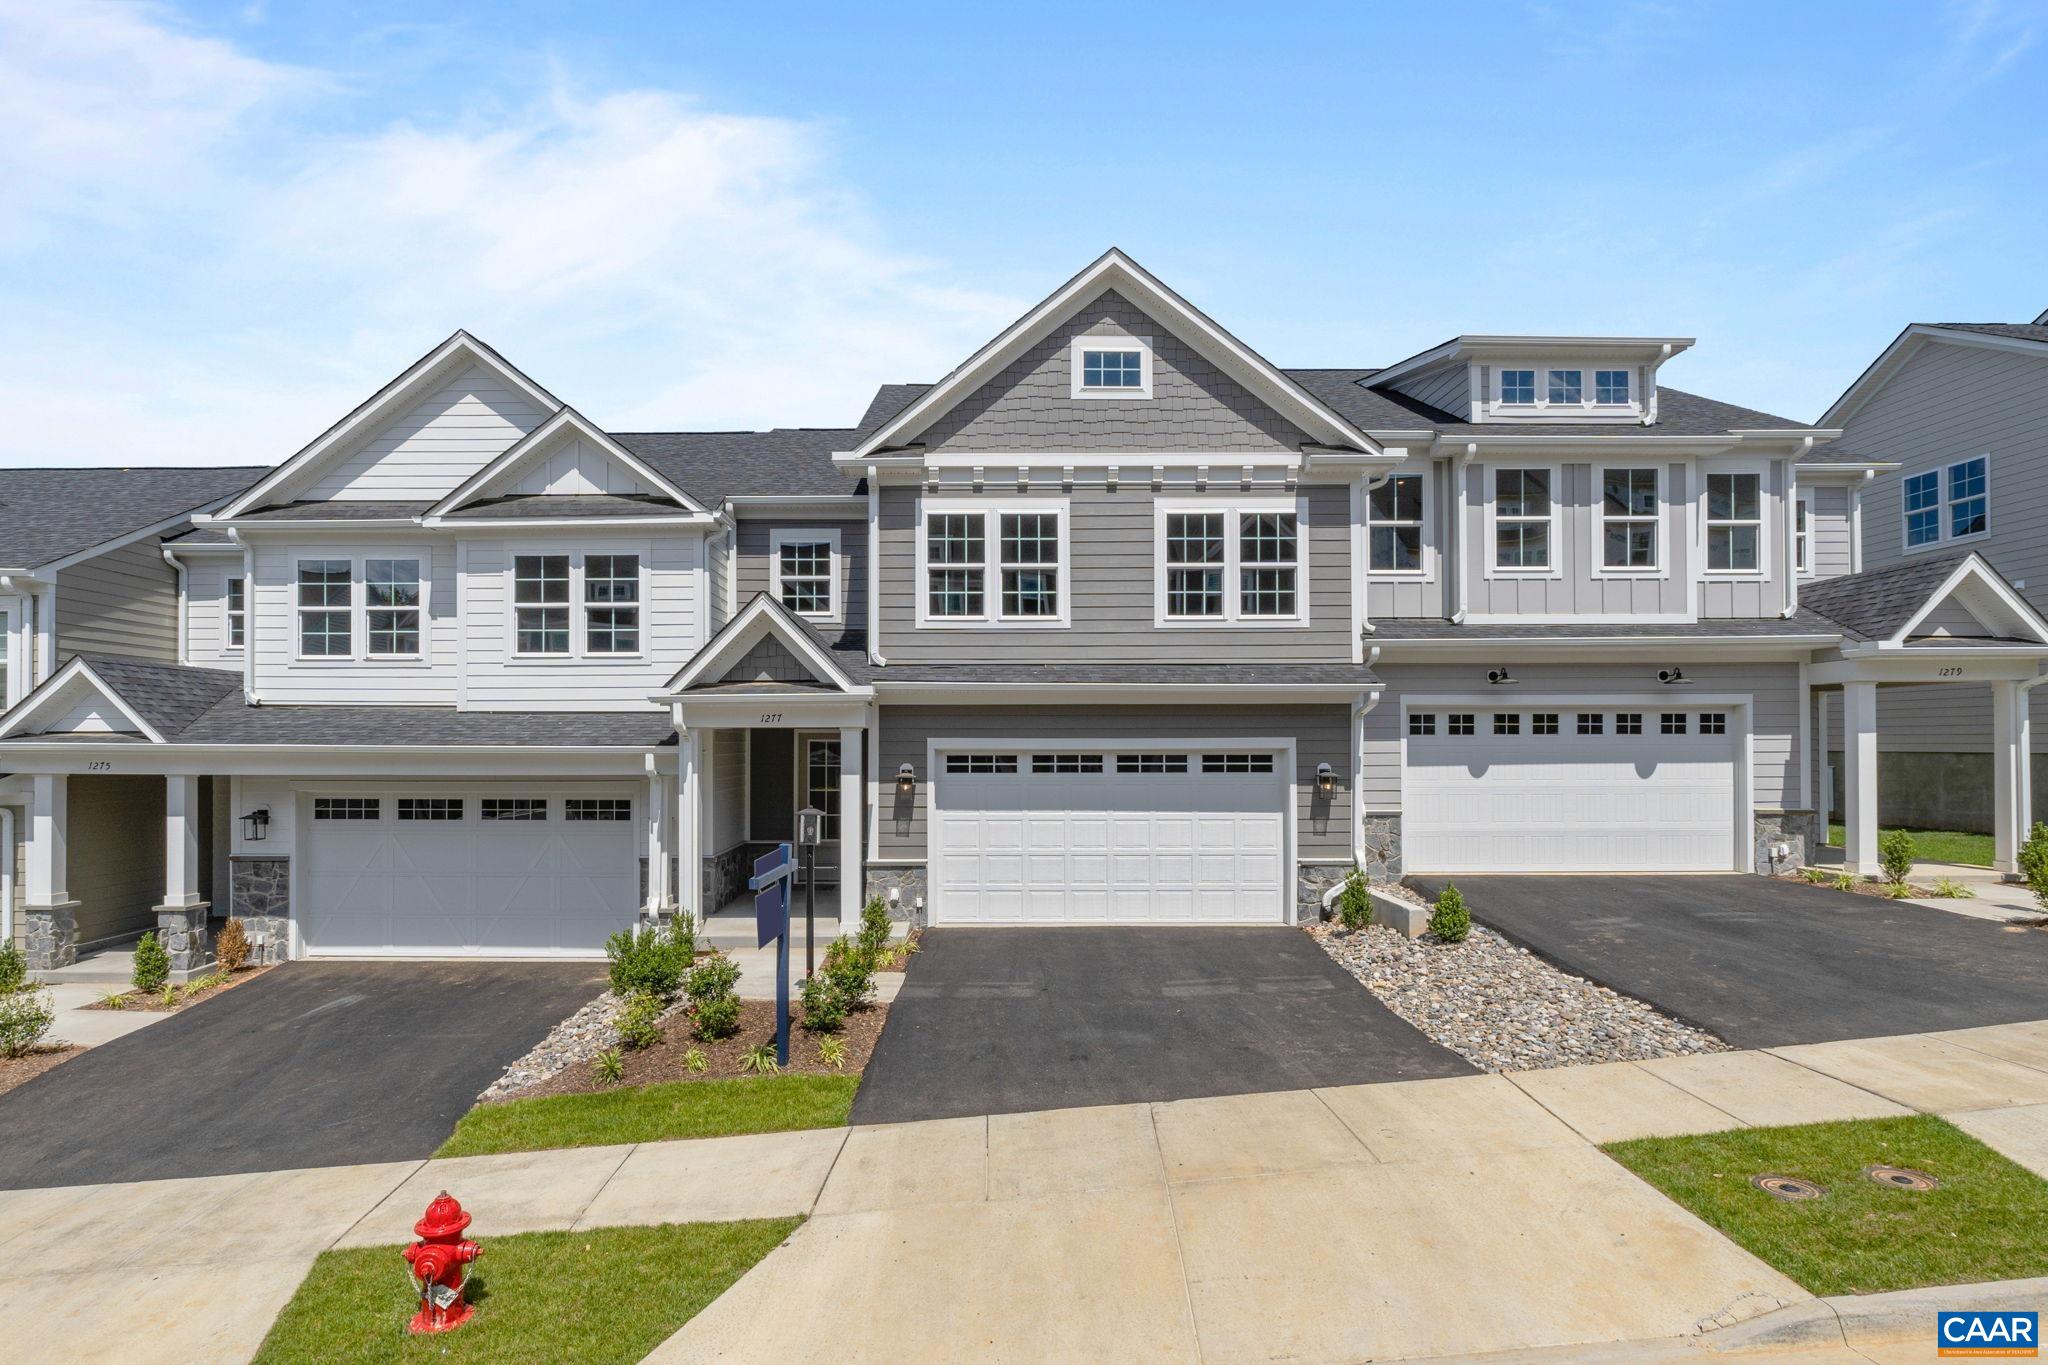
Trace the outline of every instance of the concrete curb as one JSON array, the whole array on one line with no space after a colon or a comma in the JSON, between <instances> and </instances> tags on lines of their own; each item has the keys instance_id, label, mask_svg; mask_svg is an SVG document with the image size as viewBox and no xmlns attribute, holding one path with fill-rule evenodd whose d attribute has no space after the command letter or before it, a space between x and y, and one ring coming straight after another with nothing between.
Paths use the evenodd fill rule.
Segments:
<instances>
[{"instance_id":1,"label":"concrete curb","mask_svg":"<svg viewBox=\"0 0 2048 1365\"><path fill-rule=\"evenodd\" d=\"M1811 1300L1767 1313L1730 1327L1708 1330L1697 1339L1709 1349L1720 1352L1828 1344L1856 1345L1926 1337L1932 1333L1936 1312L1955 1310L2015 1310L2048 1313L2048 1276L2026 1279L1921 1288L1870 1295L1847 1295Z\"/></svg>"}]
</instances>

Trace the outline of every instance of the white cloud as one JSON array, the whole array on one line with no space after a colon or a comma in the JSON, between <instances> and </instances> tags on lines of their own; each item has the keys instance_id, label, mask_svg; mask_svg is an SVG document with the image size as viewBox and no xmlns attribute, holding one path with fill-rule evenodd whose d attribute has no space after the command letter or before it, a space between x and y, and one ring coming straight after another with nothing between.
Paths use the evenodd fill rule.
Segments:
<instances>
[{"instance_id":1,"label":"white cloud","mask_svg":"<svg viewBox=\"0 0 2048 1365\"><path fill-rule=\"evenodd\" d=\"M939 375L1021 309L893 247L863 200L834 177L828 130L805 121L714 111L673 90L583 90L562 78L508 108L498 103L435 123L390 122L361 133L316 133L316 116L341 107L345 80L266 64L220 41L181 34L164 11L91 9L58 19L0 0L8 66L36 89L38 110L1 95L0 118L25 132L24 162L44 168L38 193L18 207L42 239L13 244L66 271L75 263L50 229L65 215L94 211L98 237L77 247L124 270L147 258L162 275L145 284L186 311L115 289L82 308L60 293L0 312L0 345L32 352L0 386L15 423L0 453L67 462L273 460L288 453L457 325L484 336L556 393L614 428L851 424L877 382ZM285 89L321 89L329 105L300 113L278 98ZM134 148L120 142L122 124L153 130Z\"/></svg>"}]
</instances>

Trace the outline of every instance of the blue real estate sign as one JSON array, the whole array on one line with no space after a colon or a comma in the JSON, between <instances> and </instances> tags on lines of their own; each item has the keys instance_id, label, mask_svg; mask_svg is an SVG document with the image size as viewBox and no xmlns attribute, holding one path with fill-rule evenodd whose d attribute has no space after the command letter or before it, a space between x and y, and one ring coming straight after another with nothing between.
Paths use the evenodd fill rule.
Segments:
<instances>
[{"instance_id":1,"label":"blue real estate sign","mask_svg":"<svg viewBox=\"0 0 2048 1365\"><path fill-rule=\"evenodd\" d=\"M764 947L772 941L776 943L777 1061L781 1067L789 1062L788 927L792 880L795 867L791 844L783 843L756 861L749 887L756 891L757 946Z\"/></svg>"}]
</instances>

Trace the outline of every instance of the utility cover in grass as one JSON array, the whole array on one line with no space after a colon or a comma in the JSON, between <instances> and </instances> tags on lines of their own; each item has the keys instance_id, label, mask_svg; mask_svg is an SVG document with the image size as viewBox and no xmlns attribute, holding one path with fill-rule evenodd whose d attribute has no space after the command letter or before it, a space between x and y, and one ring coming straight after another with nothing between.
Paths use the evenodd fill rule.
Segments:
<instances>
[{"instance_id":1,"label":"utility cover in grass","mask_svg":"<svg viewBox=\"0 0 2048 1365\"><path fill-rule=\"evenodd\" d=\"M1915 1116L1721 1132L1693 1137L1646 1139L1610 1144L1604 1150L1696 1215L1818 1296L1871 1293L1923 1286L2048 1275L2048 1182L1937 1117ZM1792 1203L1773 1198L1749 1183L1759 1173L1795 1177L1823 1186L1824 1197ZM1936 1190L1916 1191L1881 1185L1866 1177L1867 1166L1903 1167L1928 1172L1941 1182Z\"/></svg>"},{"instance_id":2,"label":"utility cover in grass","mask_svg":"<svg viewBox=\"0 0 2048 1365\"><path fill-rule=\"evenodd\" d=\"M484 1254L472 1267L473 1320L452 1333L413 1336L405 1326L419 1305L396 1245L325 1252L320 1256L265 1340L256 1358L259 1363L400 1362L414 1360L493 1362L638 1362L714 1299L793 1231L801 1218L721 1222L491 1236L487 1227L471 1229L484 1244Z\"/></svg>"}]
</instances>

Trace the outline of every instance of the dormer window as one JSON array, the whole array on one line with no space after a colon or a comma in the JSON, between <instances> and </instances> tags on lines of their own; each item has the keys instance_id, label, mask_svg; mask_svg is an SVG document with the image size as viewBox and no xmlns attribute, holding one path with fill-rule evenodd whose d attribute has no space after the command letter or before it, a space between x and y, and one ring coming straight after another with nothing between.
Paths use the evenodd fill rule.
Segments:
<instances>
[{"instance_id":1,"label":"dormer window","mask_svg":"<svg viewBox=\"0 0 2048 1365\"><path fill-rule=\"evenodd\" d=\"M1073 340L1070 357L1072 369L1071 396L1080 399L1149 399L1152 395L1153 359L1151 343L1148 338L1117 336L1084 336Z\"/></svg>"},{"instance_id":2,"label":"dormer window","mask_svg":"<svg viewBox=\"0 0 2048 1365\"><path fill-rule=\"evenodd\" d=\"M1630 401L1630 372L1625 369L1612 370L1599 370L1595 372L1596 402L1601 405L1627 405Z\"/></svg>"},{"instance_id":3,"label":"dormer window","mask_svg":"<svg viewBox=\"0 0 2048 1365\"><path fill-rule=\"evenodd\" d=\"M1576 369L1553 369L1548 372L1547 400L1550 405L1580 405L1583 401L1583 371Z\"/></svg>"},{"instance_id":4,"label":"dormer window","mask_svg":"<svg viewBox=\"0 0 2048 1365\"><path fill-rule=\"evenodd\" d=\"M1535 404L1535 371L1527 369L1509 369L1501 371L1501 403L1506 404Z\"/></svg>"}]
</instances>

